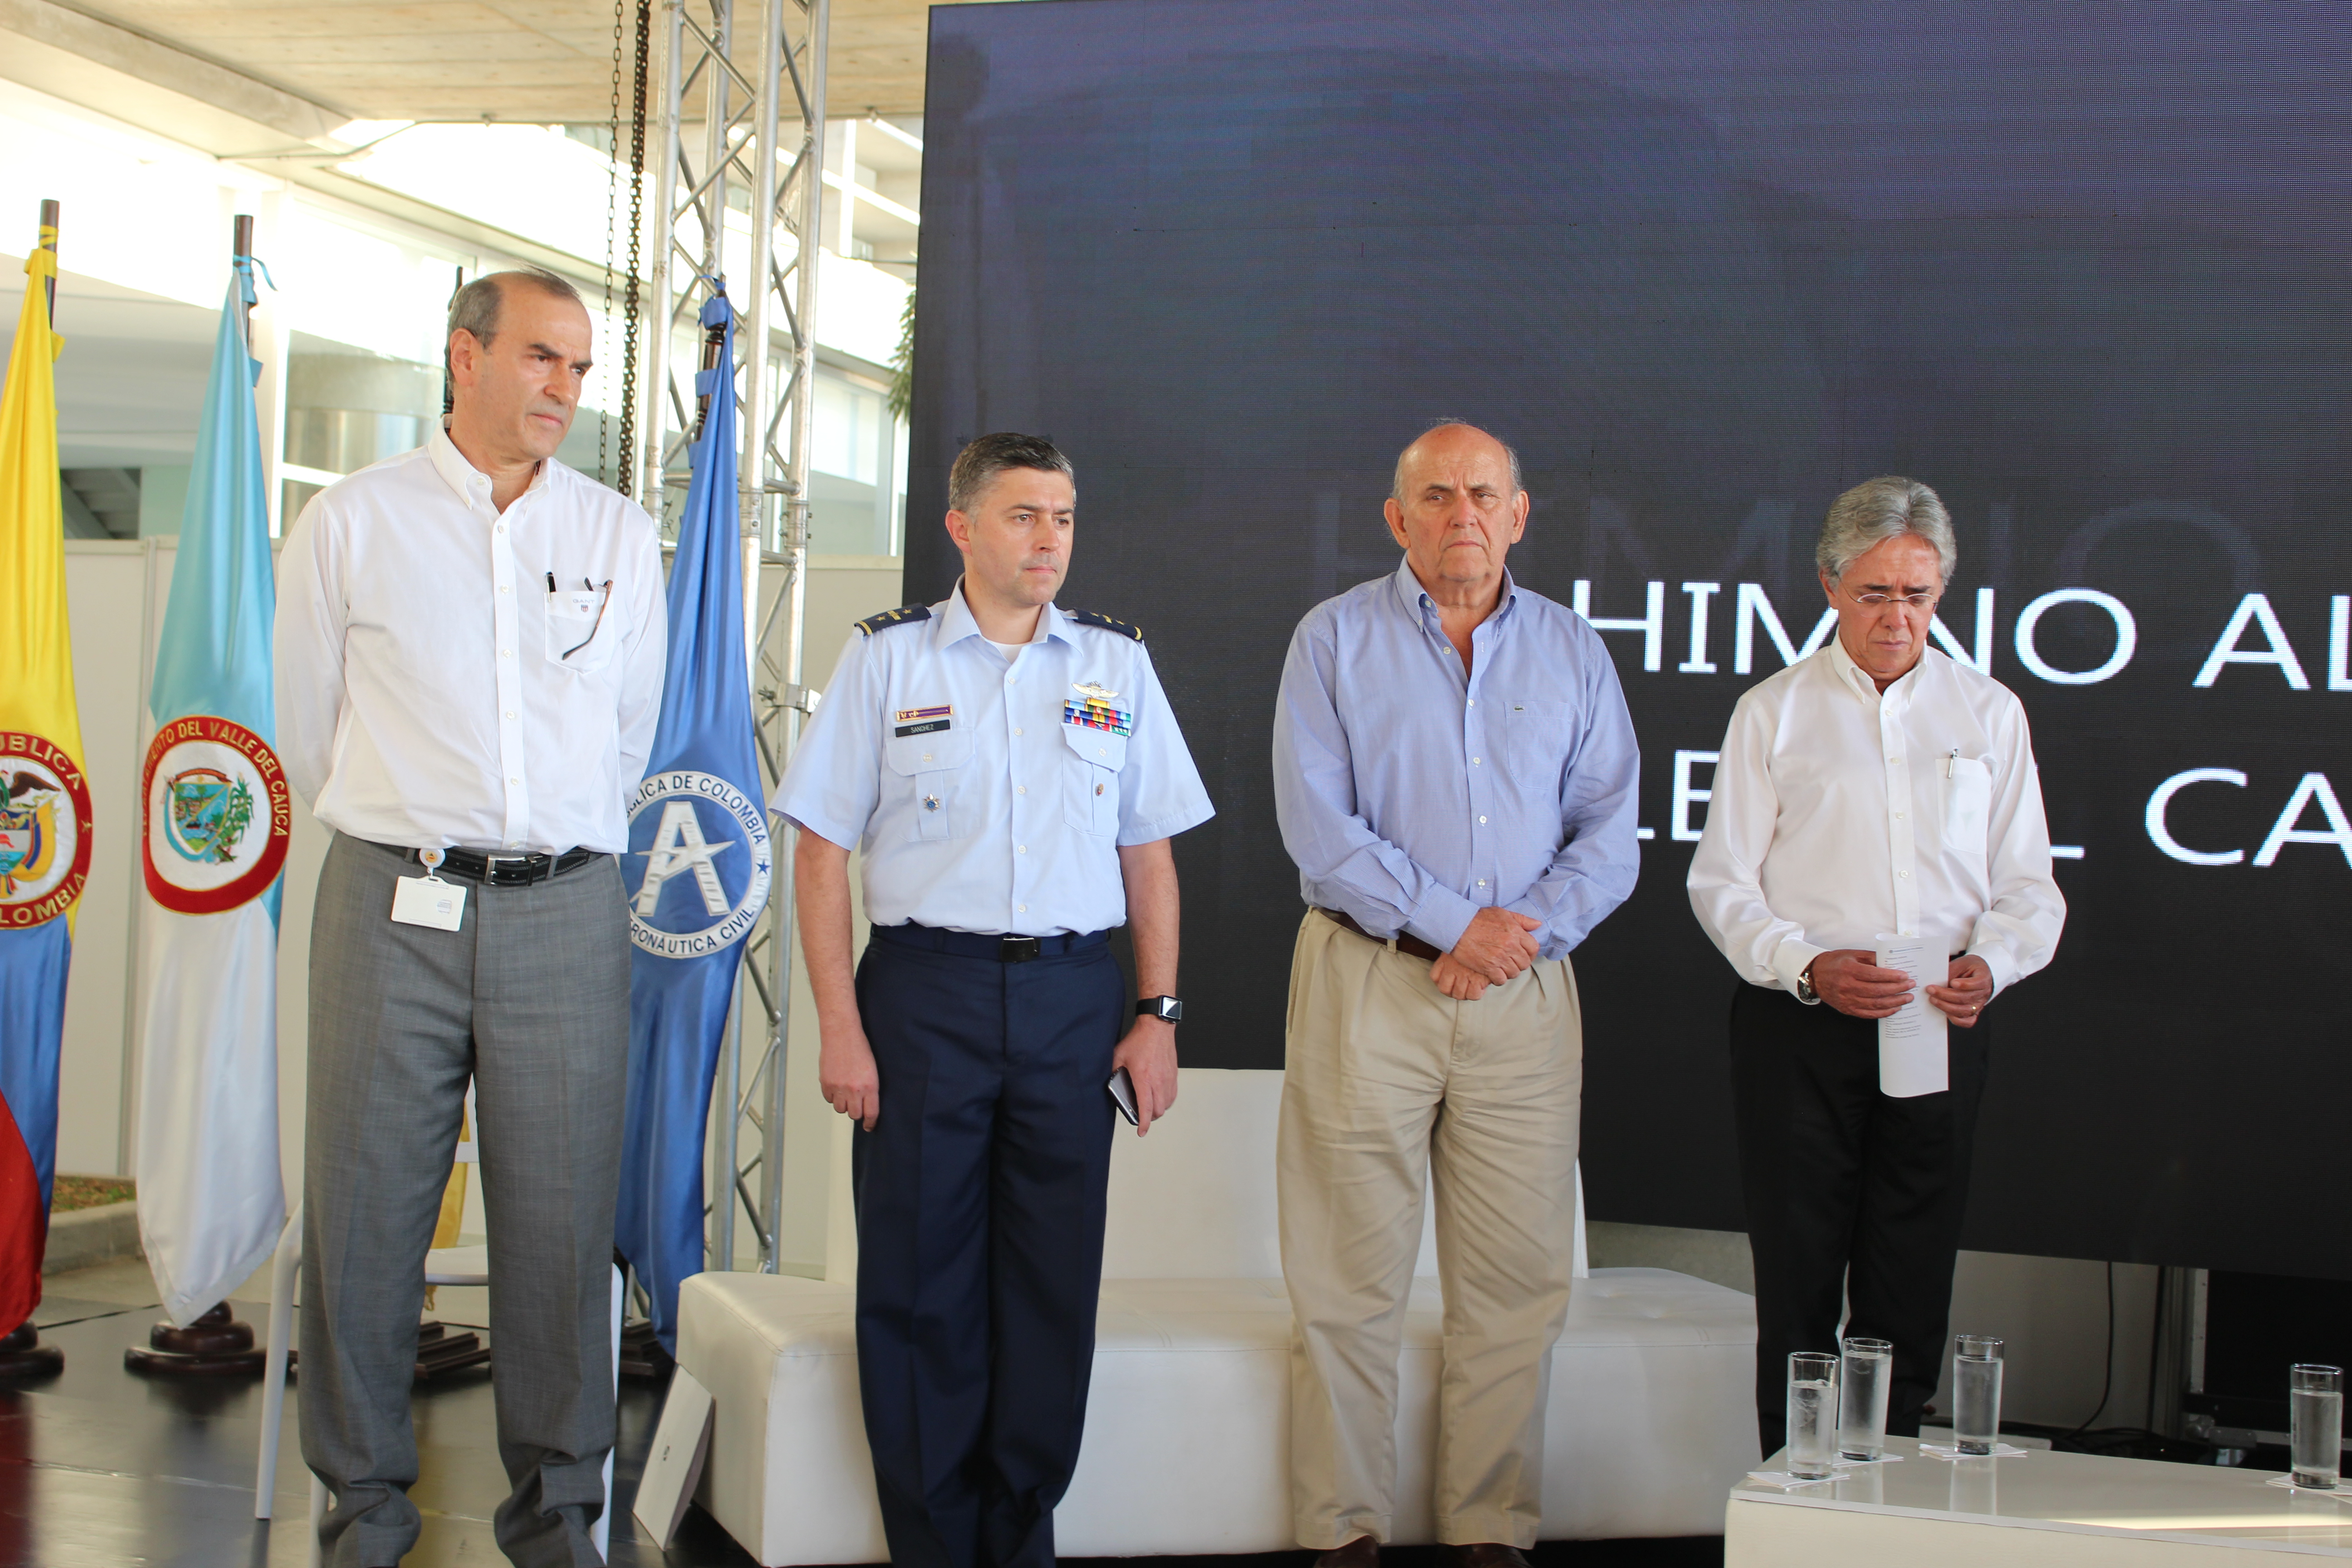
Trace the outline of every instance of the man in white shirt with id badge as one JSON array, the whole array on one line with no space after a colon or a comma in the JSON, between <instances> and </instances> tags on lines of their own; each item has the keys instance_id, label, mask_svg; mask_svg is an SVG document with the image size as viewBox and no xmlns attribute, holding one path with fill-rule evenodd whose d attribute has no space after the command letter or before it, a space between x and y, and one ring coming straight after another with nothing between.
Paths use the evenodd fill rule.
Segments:
<instances>
[{"instance_id":1,"label":"man in white shirt with id badge","mask_svg":"<svg viewBox=\"0 0 2352 1568\"><path fill-rule=\"evenodd\" d=\"M551 274L512 271L477 279L452 301L448 346L454 409L423 447L362 469L314 497L286 540L275 632L278 722L288 778L335 835L319 884L310 952L300 1389L303 1456L335 1500L320 1531L325 1560L340 1568L386 1568L415 1544L422 1521L405 1491L419 1471L408 1410L426 1253L449 1173L469 1079L475 1086L491 1276L489 1304L499 1450L512 1489L494 1520L498 1544L516 1564L588 1568L614 1429L608 1297L628 1039L630 952L617 856L627 848L626 801L641 777L659 712L666 637L658 531L642 509L556 461L591 361L591 321L572 286Z\"/></svg>"},{"instance_id":2,"label":"man in white shirt with id badge","mask_svg":"<svg viewBox=\"0 0 2352 1568\"><path fill-rule=\"evenodd\" d=\"M1837 1348L1842 1301L1851 1304L1845 1332L1893 1342L1889 1433L1914 1436L1938 1381L1989 1042L1986 1009L2002 990L2049 963L2064 920L2026 717L2016 697L1994 679L1927 647L1932 620L1958 559L1951 521L1935 492L1911 479L1880 477L1848 490L1832 505L1816 549L1821 581L1839 620L1833 640L1741 696L1721 747L1706 826L1687 879L1696 915L1742 979L1730 1010L1731 1077L1759 1319L1757 1397L1763 1455L1784 1444L1787 1354Z\"/></svg>"}]
</instances>

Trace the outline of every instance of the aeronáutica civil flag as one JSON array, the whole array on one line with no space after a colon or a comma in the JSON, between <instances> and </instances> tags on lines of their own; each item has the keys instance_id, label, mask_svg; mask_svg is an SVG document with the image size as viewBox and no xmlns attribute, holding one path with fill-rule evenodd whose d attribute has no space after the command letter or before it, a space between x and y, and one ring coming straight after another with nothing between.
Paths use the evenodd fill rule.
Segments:
<instances>
[{"instance_id":1,"label":"aeron\u00e1utica civil flag","mask_svg":"<svg viewBox=\"0 0 2352 1568\"><path fill-rule=\"evenodd\" d=\"M24 1324L38 1303L55 1160L59 1051L75 906L89 874L91 848L90 794L84 773L69 647L53 363L63 343L52 327L46 282L56 276L55 229L47 227L25 266L27 281L0 405L0 1334Z\"/></svg>"},{"instance_id":2,"label":"aeron\u00e1utica civil flag","mask_svg":"<svg viewBox=\"0 0 2352 1568\"><path fill-rule=\"evenodd\" d=\"M704 1267L704 1146L713 1082L742 942L764 906L772 874L771 843L760 785L745 640L743 551L739 531L732 310L721 295L704 307L703 325L723 327L723 348L716 368L699 373L696 390L708 396L708 412L692 450L690 483L667 590L668 643L662 704L646 775L631 805L630 852L622 860L633 942L629 1077L615 1242L650 1297L652 1322L664 1347L675 1355L678 1284ZM715 1224L731 1222L733 1193L710 1195Z\"/></svg>"},{"instance_id":3,"label":"aeron\u00e1utica civil flag","mask_svg":"<svg viewBox=\"0 0 2352 1568\"><path fill-rule=\"evenodd\" d=\"M277 944L280 877L290 827L289 789L275 752L271 665L274 589L254 387L260 366L248 351L247 312L255 297L248 257L236 258L224 304L148 705L156 727L142 769L144 884L149 897L136 1170L141 1235L164 1312L184 1327L216 1304L272 1255L285 1220L276 1071Z\"/></svg>"}]
</instances>

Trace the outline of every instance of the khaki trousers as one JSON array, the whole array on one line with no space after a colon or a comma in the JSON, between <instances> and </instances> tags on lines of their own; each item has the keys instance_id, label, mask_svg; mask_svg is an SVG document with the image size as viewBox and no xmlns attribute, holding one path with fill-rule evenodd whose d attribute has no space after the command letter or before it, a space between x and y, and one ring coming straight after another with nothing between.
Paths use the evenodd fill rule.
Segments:
<instances>
[{"instance_id":1,"label":"khaki trousers","mask_svg":"<svg viewBox=\"0 0 2352 1568\"><path fill-rule=\"evenodd\" d=\"M1363 1534L1386 1542L1392 1534L1398 1367L1402 1322L1422 1235L1424 1175L1432 1179L1444 1311L1433 1510L1440 1542L1534 1545L1541 1519L1542 1454L1549 1352L1564 1321L1570 1283L1581 1069L1580 1016L1568 962L1544 961L1473 1003L1449 999L1429 981L1427 963L1357 934L1310 910L1294 949L1277 1164L1282 1258L1292 1307L1292 1479L1295 1529L1302 1547L1328 1551Z\"/></svg>"}]
</instances>

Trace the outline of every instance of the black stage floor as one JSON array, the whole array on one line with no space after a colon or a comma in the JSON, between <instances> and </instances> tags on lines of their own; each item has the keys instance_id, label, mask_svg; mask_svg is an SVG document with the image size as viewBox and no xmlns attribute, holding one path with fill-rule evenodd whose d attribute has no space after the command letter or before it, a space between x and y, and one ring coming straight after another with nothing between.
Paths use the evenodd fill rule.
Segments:
<instances>
[{"instance_id":1,"label":"black stage floor","mask_svg":"<svg viewBox=\"0 0 2352 1568\"><path fill-rule=\"evenodd\" d=\"M171 1381L126 1373L121 1352L145 1340L155 1309L72 1296L74 1276L59 1276L36 1320L43 1340L65 1351L66 1369L54 1379L0 1386L0 1568L299 1568L307 1562L308 1479L294 1442L291 1405L275 1484L275 1522L252 1518L261 1401L257 1379ZM418 1568L494 1568L505 1561L494 1544L490 1517L508 1489L495 1448L489 1376L483 1370L456 1373L414 1395L422 1475L412 1493L425 1516L425 1534L406 1563ZM666 1555L639 1539L630 1507L660 1404L656 1390L623 1383L612 1550L614 1568L751 1568L754 1560L697 1509ZM1532 1554L1537 1568L1696 1568L1721 1563L1720 1539L1548 1544ZM1304 1552L1253 1557L1152 1560L1150 1568L1213 1563L1225 1568L1306 1568ZM1405 1549L1387 1554L1391 1568L1431 1568L1433 1552ZM237 1301L236 1315L259 1328L267 1324L266 1303Z\"/></svg>"}]
</instances>

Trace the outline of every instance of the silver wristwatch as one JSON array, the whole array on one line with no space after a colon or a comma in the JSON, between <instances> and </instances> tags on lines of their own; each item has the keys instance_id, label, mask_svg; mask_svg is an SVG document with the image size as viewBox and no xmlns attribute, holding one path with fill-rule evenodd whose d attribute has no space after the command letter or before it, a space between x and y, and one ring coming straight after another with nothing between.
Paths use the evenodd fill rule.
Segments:
<instances>
[{"instance_id":1,"label":"silver wristwatch","mask_svg":"<svg viewBox=\"0 0 2352 1568\"><path fill-rule=\"evenodd\" d=\"M1796 995L1801 1002L1809 1005L1818 1004L1821 998L1811 984L1811 973L1812 965L1810 962L1797 978L1796 986Z\"/></svg>"}]
</instances>

